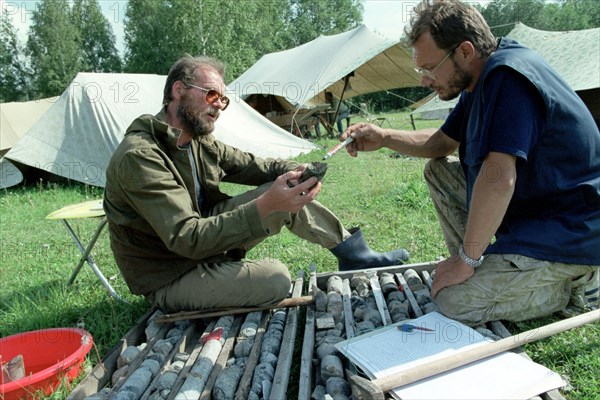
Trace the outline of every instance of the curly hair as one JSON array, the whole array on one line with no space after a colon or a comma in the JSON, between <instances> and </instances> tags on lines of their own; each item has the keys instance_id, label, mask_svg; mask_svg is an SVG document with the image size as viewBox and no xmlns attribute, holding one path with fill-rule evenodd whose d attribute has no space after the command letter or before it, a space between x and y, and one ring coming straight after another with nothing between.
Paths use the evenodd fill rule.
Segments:
<instances>
[{"instance_id":1,"label":"curly hair","mask_svg":"<svg viewBox=\"0 0 600 400\"><path fill-rule=\"evenodd\" d=\"M408 46L413 46L422 34L429 32L437 46L441 49L448 50L465 41L471 42L482 58L492 54L497 46L496 40L483 16L476 8L456 0L423 0L415 9L409 25L405 26L406 41Z\"/></svg>"},{"instance_id":2,"label":"curly hair","mask_svg":"<svg viewBox=\"0 0 600 400\"><path fill-rule=\"evenodd\" d=\"M196 74L197 70L202 69L211 68L217 71L222 78L225 74L225 65L220 61L214 58L207 56L200 56L194 57L190 55L186 54L175 63L171 68L168 74L164 89L163 98L163 105L168 105L172 99L172 87L176 81L191 82L197 78Z\"/></svg>"}]
</instances>

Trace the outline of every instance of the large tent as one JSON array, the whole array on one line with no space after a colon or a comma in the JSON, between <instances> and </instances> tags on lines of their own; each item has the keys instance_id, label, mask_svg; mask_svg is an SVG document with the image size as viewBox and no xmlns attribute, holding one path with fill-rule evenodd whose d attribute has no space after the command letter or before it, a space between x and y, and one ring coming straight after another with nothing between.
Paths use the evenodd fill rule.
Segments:
<instances>
[{"instance_id":1,"label":"large tent","mask_svg":"<svg viewBox=\"0 0 600 400\"><path fill-rule=\"evenodd\" d=\"M447 117L458 101L458 98L448 101L440 100L438 96L433 93L416 103L416 105L420 105L411 112L411 121L415 115L420 119L425 120L442 120Z\"/></svg>"},{"instance_id":2,"label":"large tent","mask_svg":"<svg viewBox=\"0 0 600 400\"><path fill-rule=\"evenodd\" d=\"M58 97L52 97L33 101L0 103L0 155L4 155L31 127L58 99Z\"/></svg>"},{"instance_id":3,"label":"large tent","mask_svg":"<svg viewBox=\"0 0 600 400\"><path fill-rule=\"evenodd\" d=\"M96 186L104 186L106 168L110 157L121 140L126 129L135 118L142 114L156 114L161 107L165 76L140 74L118 74L80 73L60 97L12 148L4 157L19 167L28 166L62 177ZM214 134L221 141L262 157L276 157L287 158L316 149L315 145L292 135L271 123L238 98L233 97L229 109L221 114ZM11 174L10 179L3 179L0 185L5 187L15 180Z\"/></svg>"},{"instance_id":4,"label":"large tent","mask_svg":"<svg viewBox=\"0 0 600 400\"><path fill-rule=\"evenodd\" d=\"M12 146L16 144L20 139L31 127L58 99L58 97L52 97L33 101L0 103L0 188L12 186L20 183L23 179L23 175L14 165L4 158L4 156Z\"/></svg>"},{"instance_id":5,"label":"large tent","mask_svg":"<svg viewBox=\"0 0 600 400\"><path fill-rule=\"evenodd\" d=\"M540 53L557 72L573 88L586 104L596 120L600 120L600 28L572 31L544 31L531 28L518 22L507 36L516 40Z\"/></svg>"},{"instance_id":6,"label":"large tent","mask_svg":"<svg viewBox=\"0 0 600 400\"><path fill-rule=\"evenodd\" d=\"M266 95L276 96L295 109L325 102L323 92L328 90L338 97L346 99L362 94L403 87L419 86L419 78L415 71L410 53L395 40L390 39L373 32L365 24L354 29L337 35L321 36L307 43L288 50L268 54L264 56L243 74L230 84L230 88L244 98L250 95Z\"/></svg>"},{"instance_id":7,"label":"large tent","mask_svg":"<svg viewBox=\"0 0 600 400\"><path fill-rule=\"evenodd\" d=\"M596 120L600 120L600 28L574 31L545 31L531 28L521 23L516 23L514 28L507 36L538 52L577 93L585 103ZM442 101L436 96L412 112L410 116L427 114L433 111L450 110L454 107L457 101Z\"/></svg>"}]
</instances>

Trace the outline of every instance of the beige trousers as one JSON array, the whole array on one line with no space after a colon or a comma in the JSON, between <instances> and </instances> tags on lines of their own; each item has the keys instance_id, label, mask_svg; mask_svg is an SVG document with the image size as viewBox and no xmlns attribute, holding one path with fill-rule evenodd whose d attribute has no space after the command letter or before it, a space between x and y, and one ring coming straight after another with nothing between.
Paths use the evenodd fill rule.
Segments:
<instances>
[{"instance_id":1,"label":"beige trousers","mask_svg":"<svg viewBox=\"0 0 600 400\"><path fill-rule=\"evenodd\" d=\"M595 270L599 266L576 265L545 261L514 254L489 255L471 278L462 284L451 286L440 291L436 297L436 301L442 312L449 317L471 325L477 325L494 320L520 321L543 316L563 309L569 301L573 279ZM455 156L430 160L426 166L424 173L441 227L446 244L451 255L456 255L465 233L467 219L465 178L459 161Z\"/></svg>"},{"instance_id":2,"label":"beige trousers","mask_svg":"<svg viewBox=\"0 0 600 400\"><path fill-rule=\"evenodd\" d=\"M265 259L256 261L238 260L216 263L202 263L179 278L147 296L149 301L166 312L209 309L231 307L268 306L276 304L288 295L291 287L291 279L287 267L276 259ZM301 238L329 249L334 247L350 236L336 216L319 202L313 201L294 214L281 212L272 214L263 222L263 227L270 236L278 234L284 226ZM210 216L218 215L232 210L255 199L270 187L269 183L217 204L210 212ZM243 250L248 251L262 241L262 239L247 243Z\"/></svg>"}]
</instances>

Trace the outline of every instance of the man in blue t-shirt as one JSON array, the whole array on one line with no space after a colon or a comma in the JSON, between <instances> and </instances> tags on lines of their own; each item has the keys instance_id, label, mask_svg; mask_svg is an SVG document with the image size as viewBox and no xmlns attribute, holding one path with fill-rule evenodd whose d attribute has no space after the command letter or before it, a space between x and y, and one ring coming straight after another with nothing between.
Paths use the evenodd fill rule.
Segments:
<instances>
[{"instance_id":1,"label":"man in blue t-shirt","mask_svg":"<svg viewBox=\"0 0 600 400\"><path fill-rule=\"evenodd\" d=\"M461 96L458 103L441 128L412 131L385 129L369 124L355 124L348 129L339 139L356 138L347 148L351 155L386 147L404 154L430 158L425 170L425 175L451 257L438 264L431 292L444 314L473 325L499 319L517 321L550 314L569 306L581 310L598 306L598 286L600 259L600 134L591 114L579 97L538 54L507 38L495 39L482 16L476 9L454 0L432 4L420 3L406 33L413 50L415 68L421 75L421 84L434 90L443 101Z\"/></svg>"}]
</instances>

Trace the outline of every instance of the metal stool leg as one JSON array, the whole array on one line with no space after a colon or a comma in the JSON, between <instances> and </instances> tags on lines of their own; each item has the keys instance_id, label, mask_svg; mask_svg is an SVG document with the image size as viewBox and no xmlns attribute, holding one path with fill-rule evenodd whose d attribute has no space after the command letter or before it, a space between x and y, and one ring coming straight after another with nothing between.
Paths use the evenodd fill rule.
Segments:
<instances>
[{"instance_id":1,"label":"metal stool leg","mask_svg":"<svg viewBox=\"0 0 600 400\"><path fill-rule=\"evenodd\" d=\"M66 219L61 219L67 231L82 254L78 264L73 271L67 285L70 286L74 281L86 260L95 274L112 297L121 302L129 303L122 299L121 299L100 270L93 259L90 254L102 231L107 222L106 216L100 222L92 238L86 248L83 246Z\"/></svg>"}]
</instances>

